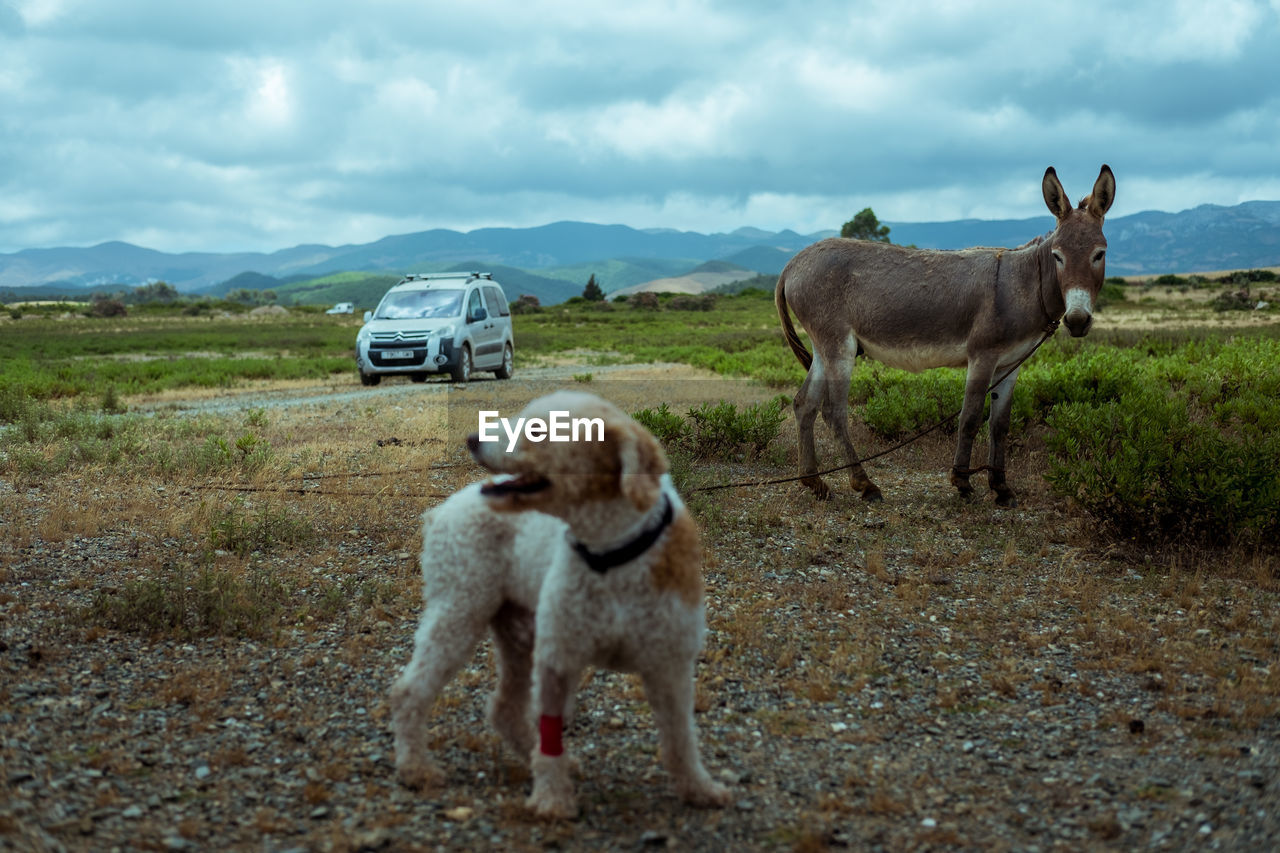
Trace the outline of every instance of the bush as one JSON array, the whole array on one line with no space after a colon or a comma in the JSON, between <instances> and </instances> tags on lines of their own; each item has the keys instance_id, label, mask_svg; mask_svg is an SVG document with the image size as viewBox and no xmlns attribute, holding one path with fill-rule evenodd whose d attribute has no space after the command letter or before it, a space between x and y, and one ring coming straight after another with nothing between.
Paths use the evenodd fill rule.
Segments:
<instances>
[{"instance_id":1,"label":"bush","mask_svg":"<svg viewBox=\"0 0 1280 853\"><path fill-rule=\"evenodd\" d=\"M963 402L965 375L961 370L939 369L914 375L901 371L884 371L878 376L868 376L866 381L877 383L873 386L863 385L861 391L866 394L862 417L867 428L884 438L898 438L907 436L959 410ZM946 433L955 433L957 420L952 418L940 428Z\"/></svg>"},{"instance_id":2,"label":"bush","mask_svg":"<svg viewBox=\"0 0 1280 853\"><path fill-rule=\"evenodd\" d=\"M657 311L660 307L660 302L656 293L645 291L636 294L630 301L634 308L642 310Z\"/></svg>"},{"instance_id":3,"label":"bush","mask_svg":"<svg viewBox=\"0 0 1280 853\"><path fill-rule=\"evenodd\" d=\"M262 637L270 634L292 593L266 569L250 569L243 572L230 568L208 566L200 568L184 565L166 565L143 578L126 582L122 588L98 592L80 614L81 621L111 629L153 635L186 638L214 635L233 637Z\"/></svg>"},{"instance_id":4,"label":"bush","mask_svg":"<svg viewBox=\"0 0 1280 853\"><path fill-rule=\"evenodd\" d=\"M121 299L106 297L101 297L95 294L92 300L89 310L89 315L97 318L116 317L122 317L127 315L127 308Z\"/></svg>"},{"instance_id":5,"label":"bush","mask_svg":"<svg viewBox=\"0 0 1280 853\"><path fill-rule=\"evenodd\" d=\"M1127 294L1123 280L1118 283L1112 279L1107 279L1100 290L1096 304L1096 308L1100 310L1105 308L1114 303L1121 303L1126 300Z\"/></svg>"},{"instance_id":6,"label":"bush","mask_svg":"<svg viewBox=\"0 0 1280 853\"><path fill-rule=\"evenodd\" d=\"M13 423L19 422L34 406L35 402L27 392L25 388L15 384L6 383L0 385L0 424Z\"/></svg>"},{"instance_id":7,"label":"bush","mask_svg":"<svg viewBox=\"0 0 1280 853\"><path fill-rule=\"evenodd\" d=\"M1047 479L1059 493L1071 497L1114 534L1151 541L1188 544L1275 543L1280 537L1280 403L1273 389L1243 386L1225 388L1203 379L1174 392L1154 382L1102 405L1079 402L1059 405L1049 417L1051 466Z\"/></svg>"},{"instance_id":8,"label":"bush","mask_svg":"<svg viewBox=\"0 0 1280 853\"><path fill-rule=\"evenodd\" d=\"M1219 311L1241 310L1248 311L1254 309L1256 302L1251 298L1247 289L1235 291L1225 291L1216 295L1211 303L1214 310Z\"/></svg>"},{"instance_id":9,"label":"bush","mask_svg":"<svg viewBox=\"0 0 1280 853\"><path fill-rule=\"evenodd\" d=\"M1271 270L1259 269L1253 269L1242 271L1236 271L1217 278L1215 282L1238 286L1246 286L1253 283L1265 283L1277 281L1277 274Z\"/></svg>"},{"instance_id":10,"label":"bush","mask_svg":"<svg viewBox=\"0 0 1280 853\"><path fill-rule=\"evenodd\" d=\"M682 438L687 430L684 418L670 410L668 404L664 402L657 409L645 409L633 414L633 418L648 430L665 446L672 446Z\"/></svg>"},{"instance_id":11,"label":"bush","mask_svg":"<svg viewBox=\"0 0 1280 853\"><path fill-rule=\"evenodd\" d=\"M667 306L669 310L690 311L709 311L715 308L717 297L713 292L697 295L680 294L672 298Z\"/></svg>"},{"instance_id":12,"label":"bush","mask_svg":"<svg viewBox=\"0 0 1280 853\"><path fill-rule=\"evenodd\" d=\"M787 410L787 398L781 395L766 403L748 405L740 411L733 403L723 400L715 404L705 403L689 410L685 418L673 413L665 403L655 409L645 409L632 416L652 432L669 450L678 449L703 458L730 458L745 450L760 455L778 435Z\"/></svg>"},{"instance_id":13,"label":"bush","mask_svg":"<svg viewBox=\"0 0 1280 853\"><path fill-rule=\"evenodd\" d=\"M509 310L514 315L519 315L537 313L542 310L539 299L535 296L528 294L521 294L514 302L510 303Z\"/></svg>"},{"instance_id":14,"label":"bush","mask_svg":"<svg viewBox=\"0 0 1280 853\"><path fill-rule=\"evenodd\" d=\"M225 550L243 557L255 552L267 552L280 545L295 545L304 544L314 536L314 530L309 522L297 516L287 508L275 509L264 507L252 514L248 512L243 501L237 501L225 510L215 513L210 530L210 543L213 548Z\"/></svg>"}]
</instances>

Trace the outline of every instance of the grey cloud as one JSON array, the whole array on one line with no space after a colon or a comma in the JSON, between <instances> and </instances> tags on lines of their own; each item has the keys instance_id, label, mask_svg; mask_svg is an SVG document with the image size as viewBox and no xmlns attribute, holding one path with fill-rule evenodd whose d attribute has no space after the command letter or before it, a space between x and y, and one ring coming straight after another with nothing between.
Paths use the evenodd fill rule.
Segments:
<instances>
[{"instance_id":1,"label":"grey cloud","mask_svg":"<svg viewBox=\"0 0 1280 853\"><path fill-rule=\"evenodd\" d=\"M126 1L73 4L61 16L28 28L11 5L0 6L0 226L4 252L51 240L72 245L143 234L161 249L272 249L291 242L342 242L379 237L350 228L528 224L612 211L645 212L653 221L628 223L719 230L754 224L812 230L807 223L737 221L752 199L769 194L843 210L871 197L911 207L876 210L885 220L946 219L976 208L1011 217L1039 214L1038 176L1055 164L1072 194L1083 194L1103 161L1116 169L1125 210L1156 206L1127 193L1176 181L1221 193L1280 174L1277 16L1259 5L1248 33L1192 55L1099 36L1107 27L1148 25L1150 45L1181 45L1163 3L1130 6L1120 22L1109 4L1081 2L1068 10L994 1L908 13L896 3L553 4L384 2L357 7L327 0L183 5ZM659 215L678 197L707 221L662 222Z\"/></svg>"}]
</instances>

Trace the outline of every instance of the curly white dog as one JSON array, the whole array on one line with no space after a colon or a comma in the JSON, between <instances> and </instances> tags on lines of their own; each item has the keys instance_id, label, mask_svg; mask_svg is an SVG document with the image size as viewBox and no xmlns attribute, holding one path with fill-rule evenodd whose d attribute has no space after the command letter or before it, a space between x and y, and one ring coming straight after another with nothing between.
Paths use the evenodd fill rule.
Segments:
<instances>
[{"instance_id":1,"label":"curly white dog","mask_svg":"<svg viewBox=\"0 0 1280 853\"><path fill-rule=\"evenodd\" d=\"M441 780L425 746L427 715L435 698L491 628L498 659L499 681L489 709L492 725L518 754L532 757L533 789L527 804L539 815L570 818L578 813L561 733L583 670L592 665L640 673L659 731L661 755L682 799L699 807L722 807L729 792L710 778L699 757L693 718L694 669L705 631L700 543L696 526L670 482L664 450L649 433L613 405L591 394L562 391L531 402L521 416L549 421L558 413L600 421L594 435L580 435L577 442L532 441L526 431L509 452L505 442L482 442L473 434L467 442L475 459L498 477L466 487L424 516L423 570L425 606L412 659L391 690L397 771L413 787ZM539 717L536 733L529 705L532 697Z\"/></svg>"}]
</instances>

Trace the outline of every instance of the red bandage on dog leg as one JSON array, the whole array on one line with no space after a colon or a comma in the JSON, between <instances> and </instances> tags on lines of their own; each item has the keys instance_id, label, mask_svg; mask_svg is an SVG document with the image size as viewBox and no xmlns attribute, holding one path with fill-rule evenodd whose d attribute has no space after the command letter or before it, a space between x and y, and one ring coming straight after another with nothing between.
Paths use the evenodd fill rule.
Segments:
<instances>
[{"instance_id":1,"label":"red bandage on dog leg","mask_svg":"<svg viewBox=\"0 0 1280 853\"><path fill-rule=\"evenodd\" d=\"M563 755L563 745L562 741L563 721L562 716L541 715L539 721L540 743L541 754L551 757Z\"/></svg>"}]
</instances>

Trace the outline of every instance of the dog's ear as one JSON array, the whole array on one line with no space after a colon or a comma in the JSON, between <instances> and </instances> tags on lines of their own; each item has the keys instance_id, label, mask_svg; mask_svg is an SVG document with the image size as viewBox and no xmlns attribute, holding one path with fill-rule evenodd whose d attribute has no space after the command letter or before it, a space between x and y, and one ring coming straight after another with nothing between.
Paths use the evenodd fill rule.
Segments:
<instances>
[{"instance_id":1,"label":"dog's ear","mask_svg":"<svg viewBox=\"0 0 1280 853\"><path fill-rule=\"evenodd\" d=\"M645 510L653 506L659 498L661 487L661 477L668 469L665 453L656 440L646 431L637 425L628 425L617 433L621 493L639 510Z\"/></svg>"}]
</instances>

